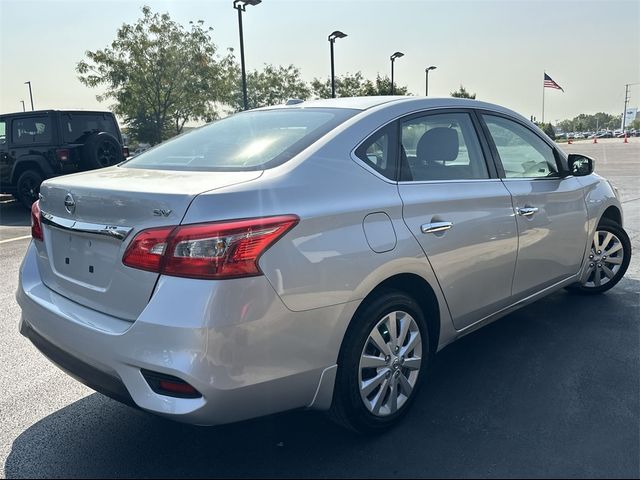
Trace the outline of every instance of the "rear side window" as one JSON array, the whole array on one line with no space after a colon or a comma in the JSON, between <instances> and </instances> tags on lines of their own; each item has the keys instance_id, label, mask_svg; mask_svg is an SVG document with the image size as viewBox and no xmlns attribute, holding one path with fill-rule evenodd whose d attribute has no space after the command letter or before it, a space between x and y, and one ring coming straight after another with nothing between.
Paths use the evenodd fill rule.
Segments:
<instances>
[{"instance_id":1,"label":"rear side window","mask_svg":"<svg viewBox=\"0 0 640 480\"><path fill-rule=\"evenodd\" d=\"M298 108L243 112L223 119L174 138L129 160L122 166L130 168L140 168L195 171L216 171L255 170L271 168L287 161L347 119L356 114L358 110L342 109Z\"/></svg>"},{"instance_id":2,"label":"rear side window","mask_svg":"<svg viewBox=\"0 0 640 480\"><path fill-rule=\"evenodd\" d=\"M396 172L396 165L394 153L396 149L395 137L394 133L395 127L395 123L375 133L358 148L355 153L361 160L384 176L390 179L394 179Z\"/></svg>"},{"instance_id":3,"label":"rear side window","mask_svg":"<svg viewBox=\"0 0 640 480\"><path fill-rule=\"evenodd\" d=\"M0 145L5 145L6 143L6 123L4 120L0 120Z\"/></svg>"},{"instance_id":4,"label":"rear side window","mask_svg":"<svg viewBox=\"0 0 640 480\"><path fill-rule=\"evenodd\" d=\"M118 132L115 120L111 115L77 113L66 113L61 115L63 139L65 143L83 143L87 136L97 132L106 132L118 138Z\"/></svg>"},{"instance_id":5,"label":"rear side window","mask_svg":"<svg viewBox=\"0 0 640 480\"><path fill-rule=\"evenodd\" d=\"M404 180L425 181L478 179L485 179L489 177L485 159L472 121L468 113L446 113L425 115L402 122L401 135L403 154L406 154L406 163L403 159L402 169L409 169L410 175L403 175Z\"/></svg>"},{"instance_id":6,"label":"rear side window","mask_svg":"<svg viewBox=\"0 0 640 480\"><path fill-rule=\"evenodd\" d=\"M505 178L525 178L558 177L558 169L553 149L544 141L529 129L515 122L501 117L489 115L482 115L485 121L498 152L505 174Z\"/></svg>"},{"instance_id":7,"label":"rear side window","mask_svg":"<svg viewBox=\"0 0 640 480\"><path fill-rule=\"evenodd\" d=\"M40 117L19 118L12 120L12 143L16 145L27 145L45 143L50 142L52 138L51 131L51 122L49 116L38 116Z\"/></svg>"}]
</instances>

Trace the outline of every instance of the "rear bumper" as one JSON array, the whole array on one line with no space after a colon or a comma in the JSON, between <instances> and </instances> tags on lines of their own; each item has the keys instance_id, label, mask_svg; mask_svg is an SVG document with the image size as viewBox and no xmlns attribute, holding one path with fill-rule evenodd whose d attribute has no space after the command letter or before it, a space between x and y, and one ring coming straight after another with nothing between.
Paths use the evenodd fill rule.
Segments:
<instances>
[{"instance_id":1,"label":"rear bumper","mask_svg":"<svg viewBox=\"0 0 640 480\"><path fill-rule=\"evenodd\" d=\"M19 286L16 296L22 310L21 331L44 354L64 370L92 388L118 400L176 420L199 425L217 425L302 407L329 408L338 352L343 333L356 305L347 304L304 312L290 312L283 304L264 277L216 282L168 277L162 277L148 305L135 322L121 320L90 309L61 296L42 283L38 270L35 247L31 244L21 268ZM155 393L141 374L141 368L177 377L192 385L203 395L199 398L177 398Z\"/></svg>"},{"instance_id":2,"label":"rear bumper","mask_svg":"<svg viewBox=\"0 0 640 480\"><path fill-rule=\"evenodd\" d=\"M135 407L136 405L120 378L114 375L106 373L74 357L56 346L37 333L27 322L21 319L20 326L20 333L31 341L35 347L53 363L68 374L77 380L100 393L130 406Z\"/></svg>"}]
</instances>

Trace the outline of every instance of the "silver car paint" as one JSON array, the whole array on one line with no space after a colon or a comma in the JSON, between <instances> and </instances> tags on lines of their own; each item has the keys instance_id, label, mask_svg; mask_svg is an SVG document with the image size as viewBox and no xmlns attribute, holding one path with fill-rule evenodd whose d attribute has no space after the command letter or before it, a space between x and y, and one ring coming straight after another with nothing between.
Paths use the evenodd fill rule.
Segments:
<instances>
[{"instance_id":1,"label":"silver car paint","mask_svg":"<svg viewBox=\"0 0 640 480\"><path fill-rule=\"evenodd\" d=\"M22 319L47 339L83 361L120 377L140 408L195 424L219 424L299 407L329 408L339 350L350 321L362 301L378 284L395 275L408 273L421 278L431 286L438 302L440 326L439 348L519 307L578 279L580 265L576 263L574 275L548 286L546 278L525 297L502 300L504 285L491 292L496 300L491 308L465 312L462 296L444 294L414 231L419 217L403 219L403 206L397 184L382 177L352 156L356 146L379 127L404 115L433 108L482 108L526 120L504 108L479 102L450 99L421 99L402 97L309 102L286 108L340 107L365 109L282 166L235 181L199 172L188 181L168 182L159 189L149 180L145 207L170 209L183 214L182 223L293 213L301 217L300 223L259 259L264 276L216 282L161 276L150 298L145 296L143 305L127 306L129 321L117 319L107 305L81 305L70 295L60 295L43 282L47 275L46 249L33 241L23 262L17 298L22 308ZM503 242L508 253L484 262L489 269L504 270L515 241L515 211L509 209L510 198L507 192L499 207L509 219L489 219L483 229L487 257L498 254L494 242ZM579 180L590 232L582 232L585 247L601 215L608 206L621 207L607 182L594 175ZM180 399L154 394L140 375L140 367L182 377L204 394L201 399ZM474 262L474 244L457 241L455 252L440 252L452 262ZM128 220L114 215L109 208L129 195L110 194L106 188L101 195L110 199L103 213L94 212L103 221ZM122 168L121 184L110 186L117 191L137 192L136 171ZM387 215L396 238L392 243L388 227L365 231L366 217ZM99 172L89 172L72 178L74 189L82 183L98 181ZM133 226L138 230L163 223L160 217L141 217ZM445 260L445 278L464 281L459 265L449 266ZM540 239L553 234L558 222L543 223L535 230ZM70 187L67 176L44 184L45 199L49 189ZM471 214L456 222L460 229L478 220ZM176 194L173 204L162 199L163 187ZM442 203L441 211L463 212L461 208ZM503 237L492 239L487 234L494 228ZM383 232L378 240L370 238L374 231ZM134 234L121 243L123 250ZM464 186L452 190L460 196Z\"/></svg>"},{"instance_id":2,"label":"silver car paint","mask_svg":"<svg viewBox=\"0 0 640 480\"><path fill-rule=\"evenodd\" d=\"M518 257L513 282L512 293L515 299L523 298L543 288L575 275L579 271L588 240L587 229L587 215L584 194L577 178L570 177L561 179L507 179L503 182L512 195L514 211L524 207L533 207L539 210L531 217L516 215L519 237Z\"/></svg>"},{"instance_id":3,"label":"silver car paint","mask_svg":"<svg viewBox=\"0 0 640 480\"><path fill-rule=\"evenodd\" d=\"M157 274L126 267L120 261L131 239L142 229L179 224L193 198L199 193L259 178L261 172L241 172L229 173L159 171L111 167L95 171L55 178L42 183L40 207L43 211L63 219L72 219L76 221L131 227L132 231L124 241L109 237L71 232L57 228L44 228L45 244L37 243L39 267L44 283L53 290L81 304L122 319L135 320L148 302L157 279ZM72 194L78 206L72 214L65 210L64 201L67 194ZM154 210L164 210L169 215L154 215Z\"/></svg>"}]
</instances>

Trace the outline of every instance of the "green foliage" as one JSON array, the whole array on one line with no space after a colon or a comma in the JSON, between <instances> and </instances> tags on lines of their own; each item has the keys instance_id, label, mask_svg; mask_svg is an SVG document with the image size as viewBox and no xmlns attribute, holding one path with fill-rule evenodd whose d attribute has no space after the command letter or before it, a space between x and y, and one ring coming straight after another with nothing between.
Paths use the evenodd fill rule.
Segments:
<instances>
[{"instance_id":1,"label":"green foliage","mask_svg":"<svg viewBox=\"0 0 640 480\"><path fill-rule=\"evenodd\" d=\"M302 80L300 70L292 65L285 67L266 64L263 70L248 72L247 77L248 107L249 109L272 105L282 104L291 98L308 99L311 93L309 86ZM236 88L231 103L232 108L236 111L243 110L242 87L240 69L236 73L235 84Z\"/></svg>"},{"instance_id":2,"label":"green foliage","mask_svg":"<svg viewBox=\"0 0 640 480\"><path fill-rule=\"evenodd\" d=\"M368 96L389 95L391 90L391 83L389 77L377 75L376 80L372 81L364 78L362 73L359 71L354 74L348 74L336 77L336 97ZM315 96L321 98L331 98L331 87L330 78L324 81L315 77L310 85ZM395 95L409 95L408 88L404 86L395 85Z\"/></svg>"},{"instance_id":3,"label":"green foliage","mask_svg":"<svg viewBox=\"0 0 640 480\"><path fill-rule=\"evenodd\" d=\"M594 114L581 114L570 120L569 119L558 122L557 127L566 132L581 131L594 131L602 129L615 129L620 128L621 121L619 115L613 115L602 112Z\"/></svg>"},{"instance_id":4,"label":"green foliage","mask_svg":"<svg viewBox=\"0 0 640 480\"><path fill-rule=\"evenodd\" d=\"M467 91L463 85L460 85L460 86L459 90L450 93L451 97L459 98L476 99L476 95L475 93L471 94L471 93Z\"/></svg>"},{"instance_id":5,"label":"green foliage","mask_svg":"<svg viewBox=\"0 0 640 480\"><path fill-rule=\"evenodd\" d=\"M628 128L637 130L640 129L640 118L636 118L636 119L632 121L628 127Z\"/></svg>"},{"instance_id":6,"label":"green foliage","mask_svg":"<svg viewBox=\"0 0 640 480\"><path fill-rule=\"evenodd\" d=\"M191 22L188 30L171 19L168 14L153 13L146 5L142 10L143 16L133 24L123 24L112 43L104 49L86 52L87 59L79 62L76 68L80 81L87 86L104 88L104 93L97 96L99 101L114 100L113 111L123 118L131 133L137 140L155 144L182 130L187 121L210 120L217 117L216 102L228 103L233 95L235 77L233 67L236 63L230 50L222 59L216 56L217 48L211 37L211 28L205 28L202 21Z\"/></svg>"},{"instance_id":7,"label":"green foliage","mask_svg":"<svg viewBox=\"0 0 640 480\"><path fill-rule=\"evenodd\" d=\"M556 138L555 130L552 124L550 123L540 123L536 122L536 125L544 131L544 132L550 139L555 140Z\"/></svg>"}]
</instances>

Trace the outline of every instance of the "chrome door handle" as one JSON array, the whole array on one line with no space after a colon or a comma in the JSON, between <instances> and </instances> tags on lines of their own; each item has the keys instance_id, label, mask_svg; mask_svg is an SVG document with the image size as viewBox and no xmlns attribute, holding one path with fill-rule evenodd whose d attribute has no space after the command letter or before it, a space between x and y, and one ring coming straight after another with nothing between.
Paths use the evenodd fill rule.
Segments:
<instances>
[{"instance_id":1,"label":"chrome door handle","mask_svg":"<svg viewBox=\"0 0 640 480\"><path fill-rule=\"evenodd\" d=\"M528 217L533 215L539 211L540 210L536 207L525 207L521 208L517 208L517 211L518 215L524 216Z\"/></svg>"},{"instance_id":2,"label":"chrome door handle","mask_svg":"<svg viewBox=\"0 0 640 480\"><path fill-rule=\"evenodd\" d=\"M423 234L432 233L442 232L448 230L453 226L453 222L432 222L434 223L429 223L421 225L421 230Z\"/></svg>"}]
</instances>

